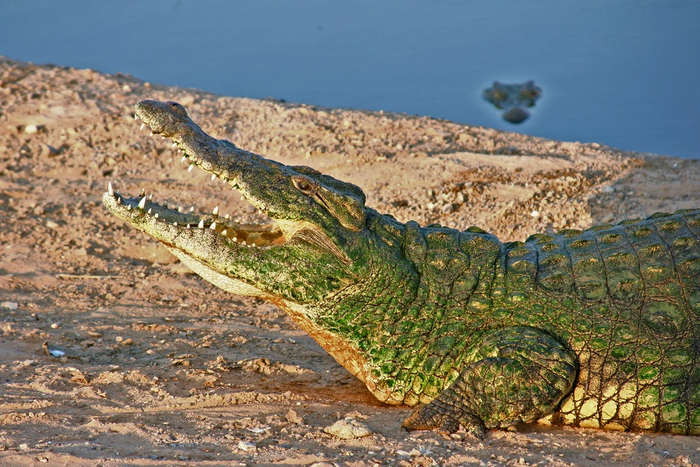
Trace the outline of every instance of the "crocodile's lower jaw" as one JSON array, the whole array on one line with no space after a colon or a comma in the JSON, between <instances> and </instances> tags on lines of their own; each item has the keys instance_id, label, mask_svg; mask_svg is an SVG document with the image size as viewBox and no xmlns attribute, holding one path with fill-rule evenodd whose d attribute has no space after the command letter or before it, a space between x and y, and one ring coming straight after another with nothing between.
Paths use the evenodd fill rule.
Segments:
<instances>
[{"instance_id":1,"label":"crocodile's lower jaw","mask_svg":"<svg viewBox=\"0 0 700 467\"><path fill-rule=\"evenodd\" d=\"M194 272L209 282L226 291L233 294L247 296L257 297L265 299L271 299L271 296L258 288L235 278L224 275L214 270L178 249L173 247L168 247L168 250L176 256L180 261Z\"/></svg>"}]
</instances>

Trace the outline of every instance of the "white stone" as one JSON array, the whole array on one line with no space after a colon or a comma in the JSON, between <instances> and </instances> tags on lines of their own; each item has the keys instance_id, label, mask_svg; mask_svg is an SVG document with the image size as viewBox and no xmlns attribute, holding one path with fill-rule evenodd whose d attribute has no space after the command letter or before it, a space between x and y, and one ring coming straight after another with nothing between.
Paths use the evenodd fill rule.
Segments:
<instances>
[{"instance_id":1,"label":"white stone","mask_svg":"<svg viewBox=\"0 0 700 467\"><path fill-rule=\"evenodd\" d=\"M324 428L324 432L328 433L341 439L354 439L369 436L372 434L371 430L364 424L350 417L338 421L332 425Z\"/></svg>"},{"instance_id":2,"label":"white stone","mask_svg":"<svg viewBox=\"0 0 700 467\"><path fill-rule=\"evenodd\" d=\"M239 449L240 449L246 452L254 452L258 449L255 443L244 441L240 441L238 444Z\"/></svg>"}]
</instances>

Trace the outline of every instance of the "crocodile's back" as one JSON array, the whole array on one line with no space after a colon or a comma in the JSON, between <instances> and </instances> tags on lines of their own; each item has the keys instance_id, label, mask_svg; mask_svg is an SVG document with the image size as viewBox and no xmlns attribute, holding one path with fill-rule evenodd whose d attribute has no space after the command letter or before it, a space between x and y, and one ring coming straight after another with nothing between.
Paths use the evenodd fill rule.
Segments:
<instances>
[{"instance_id":1,"label":"crocodile's back","mask_svg":"<svg viewBox=\"0 0 700 467\"><path fill-rule=\"evenodd\" d=\"M647 219L597 227L584 231L563 231L556 235L534 235L525 242L506 245L505 270L506 288L511 296L524 295L522 308L515 307L514 316L518 324L533 324L551 332L567 343L579 356L580 374L572 395L562 403L562 421L576 425L620 429L649 429L700 434L700 210L685 210L672 214L657 214Z\"/></svg>"}]
</instances>

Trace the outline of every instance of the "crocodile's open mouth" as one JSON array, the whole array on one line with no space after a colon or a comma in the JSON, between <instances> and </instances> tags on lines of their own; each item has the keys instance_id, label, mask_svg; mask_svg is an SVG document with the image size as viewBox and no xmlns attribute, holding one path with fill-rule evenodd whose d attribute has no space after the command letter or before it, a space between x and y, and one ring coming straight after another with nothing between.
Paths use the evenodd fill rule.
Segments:
<instances>
[{"instance_id":1,"label":"crocodile's open mouth","mask_svg":"<svg viewBox=\"0 0 700 467\"><path fill-rule=\"evenodd\" d=\"M175 209L169 208L167 203L159 204L152 199L152 195L147 196L144 189L137 198L126 198L114 190L110 181L107 193L115 203L135 215L144 216L144 222L160 222L163 227L170 226L182 229L193 229L208 230L208 233L215 233L232 241L242 246L264 249L283 244L302 228L303 222L293 223L270 219L270 223L257 225L251 224L241 224L232 220L229 214L221 215L217 205L210 214L195 213L194 208L184 212L180 206ZM196 166L205 171L211 173L212 181L219 178L235 189L239 189L235 181L229 180L223 175L214 174L201 167L195 157L187 153L185 148L181 147L176 137L172 137L173 142L172 147L182 154L182 162L190 160L189 172ZM158 131L151 128L151 136L160 135ZM142 130L149 125L145 122L140 125ZM139 116L135 114L135 119L139 121ZM161 135L165 140L166 136Z\"/></svg>"},{"instance_id":2,"label":"crocodile's open mouth","mask_svg":"<svg viewBox=\"0 0 700 467\"><path fill-rule=\"evenodd\" d=\"M169 208L167 203L159 204L144 193L136 198L127 198L114 191L111 182L108 185L108 194L114 198L116 204L121 205L129 211L139 212L155 221L174 226L183 229L207 229L242 245L266 249L272 246L286 243L284 234L276 222L258 225L252 224L240 224L233 221L228 214L219 217L217 206L210 215L195 213L193 209L188 212L182 212L182 208L174 209Z\"/></svg>"},{"instance_id":3,"label":"crocodile's open mouth","mask_svg":"<svg viewBox=\"0 0 700 467\"><path fill-rule=\"evenodd\" d=\"M263 225L242 224L220 213L218 207L206 214L170 208L166 203L159 204L143 192L136 198L127 198L116 193L110 183L103 199L105 206L116 215L163 243L177 255L176 249L186 256L204 250L221 252L244 248L251 253L246 256L259 258L263 250L290 247L280 251L282 255L302 244L321 254L330 254L346 265L350 260L323 228L308 220L306 215L289 209L290 203L297 202L294 207L323 205L327 210L336 214L338 223L357 232L364 224L364 196L359 188L349 186L358 193L354 196L337 196L333 191L323 187L303 172L315 173L311 168L297 167L300 173L286 166L237 148L230 142L210 137L191 121L183 107L174 102L141 101L135 105L135 120L142 120L141 130L149 126L152 136L158 135L172 140L172 147L181 153L183 162L189 161L189 172L196 166L240 193L243 197L270 220ZM293 194L291 202L288 198L289 193ZM264 255L270 259L275 255Z\"/></svg>"}]
</instances>

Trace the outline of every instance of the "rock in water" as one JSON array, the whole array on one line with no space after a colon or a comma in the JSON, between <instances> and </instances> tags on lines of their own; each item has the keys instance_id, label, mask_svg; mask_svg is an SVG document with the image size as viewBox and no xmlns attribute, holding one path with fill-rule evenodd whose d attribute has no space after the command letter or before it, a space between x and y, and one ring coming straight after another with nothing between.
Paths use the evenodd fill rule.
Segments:
<instances>
[{"instance_id":1,"label":"rock in water","mask_svg":"<svg viewBox=\"0 0 700 467\"><path fill-rule=\"evenodd\" d=\"M506 111L502 114L502 118L507 121L514 124L519 124L523 122L529 118L530 114L529 112L525 110L520 107L515 107Z\"/></svg>"}]
</instances>

